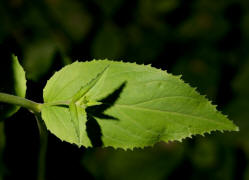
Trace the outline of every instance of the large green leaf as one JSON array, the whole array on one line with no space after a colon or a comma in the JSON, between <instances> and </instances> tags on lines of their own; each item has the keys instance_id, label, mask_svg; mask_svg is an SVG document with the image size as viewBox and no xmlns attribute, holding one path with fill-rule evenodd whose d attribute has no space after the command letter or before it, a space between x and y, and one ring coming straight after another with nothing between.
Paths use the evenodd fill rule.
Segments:
<instances>
[{"instance_id":1,"label":"large green leaf","mask_svg":"<svg viewBox=\"0 0 249 180\"><path fill-rule=\"evenodd\" d=\"M25 48L24 53L24 62L23 64L27 74L27 78L34 80L32 81L37 81L43 77L49 70L51 67L56 50L56 45L53 41L49 40L43 40L45 39L35 42Z\"/></svg>"},{"instance_id":2,"label":"large green leaf","mask_svg":"<svg viewBox=\"0 0 249 180\"><path fill-rule=\"evenodd\" d=\"M26 93L26 82L25 73L21 65L20 65L16 56L12 56L8 59L4 59L0 67L0 92L8 93L22 97L25 97ZM0 120L7 118L14 114L14 113L18 111L19 107L12 105L0 103Z\"/></svg>"},{"instance_id":3,"label":"large green leaf","mask_svg":"<svg viewBox=\"0 0 249 180\"><path fill-rule=\"evenodd\" d=\"M87 129L83 123L92 119L86 117L93 117L100 127L102 136L100 137L104 147L109 146L116 148L131 149L135 147L139 147L150 146L160 141L180 141L184 138L194 135L207 133L217 130L222 131L226 130L231 131L237 131L238 127L233 124L228 118L220 113L216 109L205 97L198 94L195 89L182 81L179 76L174 76L164 71L152 67L148 65L138 65L134 63L127 63L104 60L95 60L90 62L76 62L65 67L54 75L48 82L44 90L44 104L42 108L42 116L48 129L54 134L62 140L82 146L86 147L91 146L91 140L86 135L84 129ZM79 142L79 130L83 131L84 137ZM91 87L85 91L79 95L81 91L85 87ZM81 117L77 119L76 116Z\"/></svg>"}]
</instances>

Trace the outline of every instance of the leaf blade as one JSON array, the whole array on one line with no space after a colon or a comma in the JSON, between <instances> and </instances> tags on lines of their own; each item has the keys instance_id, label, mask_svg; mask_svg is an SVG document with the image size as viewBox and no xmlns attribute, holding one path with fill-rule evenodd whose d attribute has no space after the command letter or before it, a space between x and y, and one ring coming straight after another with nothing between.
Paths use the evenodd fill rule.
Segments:
<instances>
[{"instance_id":1,"label":"leaf blade","mask_svg":"<svg viewBox=\"0 0 249 180\"><path fill-rule=\"evenodd\" d=\"M15 95L22 97L25 97L27 88L26 85L26 81L25 72L18 60L17 56L12 55L3 66L1 66L1 73L5 74L1 74L0 85L1 83L0 91L3 92ZM5 119L11 116L17 112L20 108L20 107L12 105L6 104L0 104L0 120ZM6 74L8 74L8 77L6 77Z\"/></svg>"},{"instance_id":2,"label":"leaf blade","mask_svg":"<svg viewBox=\"0 0 249 180\"><path fill-rule=\"evenodd\" d=\"M108 69L100 82L95 85L94 88L89 91L88 96L91 100L99 101L110 94L123 83L127 82L125 87L117 100L113 105L107 108L104 112L108 116L100 118L101 117L95 117L101 128L103 146L111 146L116 148L131 149L138 147L151 146L160 141L180 141L184 138L217 130L222 131L226 130L233 131L239 130L228 118L216 110L216 106L214 106L203 96L199 95L194 88L183 82L180 77L174 76L164 71L153 68L151 66L139 65L132 63L126 63L103 60L101 61L95 61L80 63L75 63L58 72L56 76L52 77L52 81L47 84L44 91L44 99L46 99L53 87L56 91L62 90L61 94L55 98L47 99L50 101L61 100L65 99L64 95L69 98L81 88L77 83L73 86L74 90L70 91L64 89L56 88L56 80L62 77L70 76L70 72L76 73L70 80L66 80L66 83L72 80L76 82L88 82L96 76L96 74L109 65ZM80 75L85 70L92 72L87 75ZM119 120L111 120L106 117L115 117ZM75 77L80 78L75 81Z\"/></svg>"},{"instance_id":3,"label":"leaf blade","mask_svg":"<svg viewBox=\"0 0 249 180\"><path fill-rule=\"evenodd\" d=\"M78 141L79 142L75 143L79 145L84 143L86 147L92 146L91 145L90 141L87 135L86 129L87 115L85 109L79 106L73 102L71 104L70 102L69 108L71 119L73 123L76 132L76 136Z\"/></svg>"}]
</instances>

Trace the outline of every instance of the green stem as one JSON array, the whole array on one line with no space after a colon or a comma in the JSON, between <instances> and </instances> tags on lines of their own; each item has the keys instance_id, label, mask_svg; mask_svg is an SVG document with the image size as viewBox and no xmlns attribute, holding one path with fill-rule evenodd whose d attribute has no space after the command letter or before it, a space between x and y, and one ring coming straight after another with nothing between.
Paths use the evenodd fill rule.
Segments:
<instances>
[{"instance_id":1,"label":"green stem","mask_svg":"<svg viewBox=\"0 0 249 180\"><path fill-rule=\"evenodd\" d=\"M0 102L11 104L23 107L28 109L35 113L39 113L41 110L41 108L42 104L38 103L35 102L21 97L8 94L4 93L1 93L0 91Z\"/></svg>"},{"instance_id":2,"label":"green stem","mask_svg":"<svg viewBox=\"0 0 249 180\"><path fill-rule=\"evenodd\" d=\"M38 159L37 179L38 180L45 180L46 174L46 155L47 149L48 137L48 133L45 125L42 119L40 114L36 114L36 118L40 134L40 149Z\"/></svg>"},{"instance_id":3,"label":"green stem","mask_svg":"<svg viewBox=\"0 0 249 180\"><path fill-rule=\"evenodd\" d=\"M45 173L46 161L47 141L48 135L46 127L41 117L41 106L44 104L37 103L33 101L20 97L0 92L0 102L5 103L11 104L23 107L28 109L35 114L37 121L40 134L40 147L38 163L37 180L45 180Z\"/></svg>"}]
</instances>

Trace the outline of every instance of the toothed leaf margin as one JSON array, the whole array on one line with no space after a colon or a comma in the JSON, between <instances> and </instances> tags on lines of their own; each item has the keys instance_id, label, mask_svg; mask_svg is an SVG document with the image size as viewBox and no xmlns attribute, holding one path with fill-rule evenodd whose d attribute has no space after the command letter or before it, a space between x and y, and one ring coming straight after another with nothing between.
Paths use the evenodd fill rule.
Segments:
<instances>
[{"instance_id":1,"label":"toothed leaf margin","mask_svg":"<svg viewBox=\"0 0 249 180\"><path fill-rule=\"evenodd\" d=\"M171 141L182 141L184 138L199 134L209 133L213 131L238 131L238 127L224 115L217 111L215 106L203 96L199 94L196 90L181 80L180 76L174 76L162 70L154 68L149 65L138 65L134 63L128 63L105 60L95 60L88 62L76 62L67 66L55 73L53 77L48 81L44 91L44 100L45 104L42 109L42 116L48 129L59 138L64 141L87 147L91 146L90 140L86 137L83 141L78 141L78 135L75 126L72 122L69 107L65 106L59 106L45 105L60 102L70 102L76 93L89 82L93 79L108 66L108 68L98 81L87 93L87 97L90 101L97 102L112 96L121 85L125 83L124 88L119 93L114 102L103 102L101 103L112 104L103 112L106 116L101 117L93 115L101 129L101 138L104 147L109 147L126 149L141 148L147 146L151 146L160 141L168 142Z\"/></svg>"}]
</instances>

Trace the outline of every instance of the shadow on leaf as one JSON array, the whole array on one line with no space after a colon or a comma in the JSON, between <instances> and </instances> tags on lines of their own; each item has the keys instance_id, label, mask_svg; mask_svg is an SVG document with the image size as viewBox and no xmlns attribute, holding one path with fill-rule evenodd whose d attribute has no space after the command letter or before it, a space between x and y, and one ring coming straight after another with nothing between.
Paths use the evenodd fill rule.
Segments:
<instances>
[{"instance_id":1,"label":"shadow on leaf","mask_svg":"<svg viewBox=\"0 0 249 180\"><path fill-rule=\"evenodd\" d=\"M99 147L103 145L102 138L101 139L102 135L101 128L96 119L94 118L97 118L107 120L118 120L118 118L112 116L104 113L106 110L113 106L120 96L126 84L126 82L124 82L113 92L104 98L98 101L101 102L102 102L102 104L94 106L91 106L86 108L87 116L86 130L89 138L91 142L93 147Z\"/></svg>"}]
</instances>

